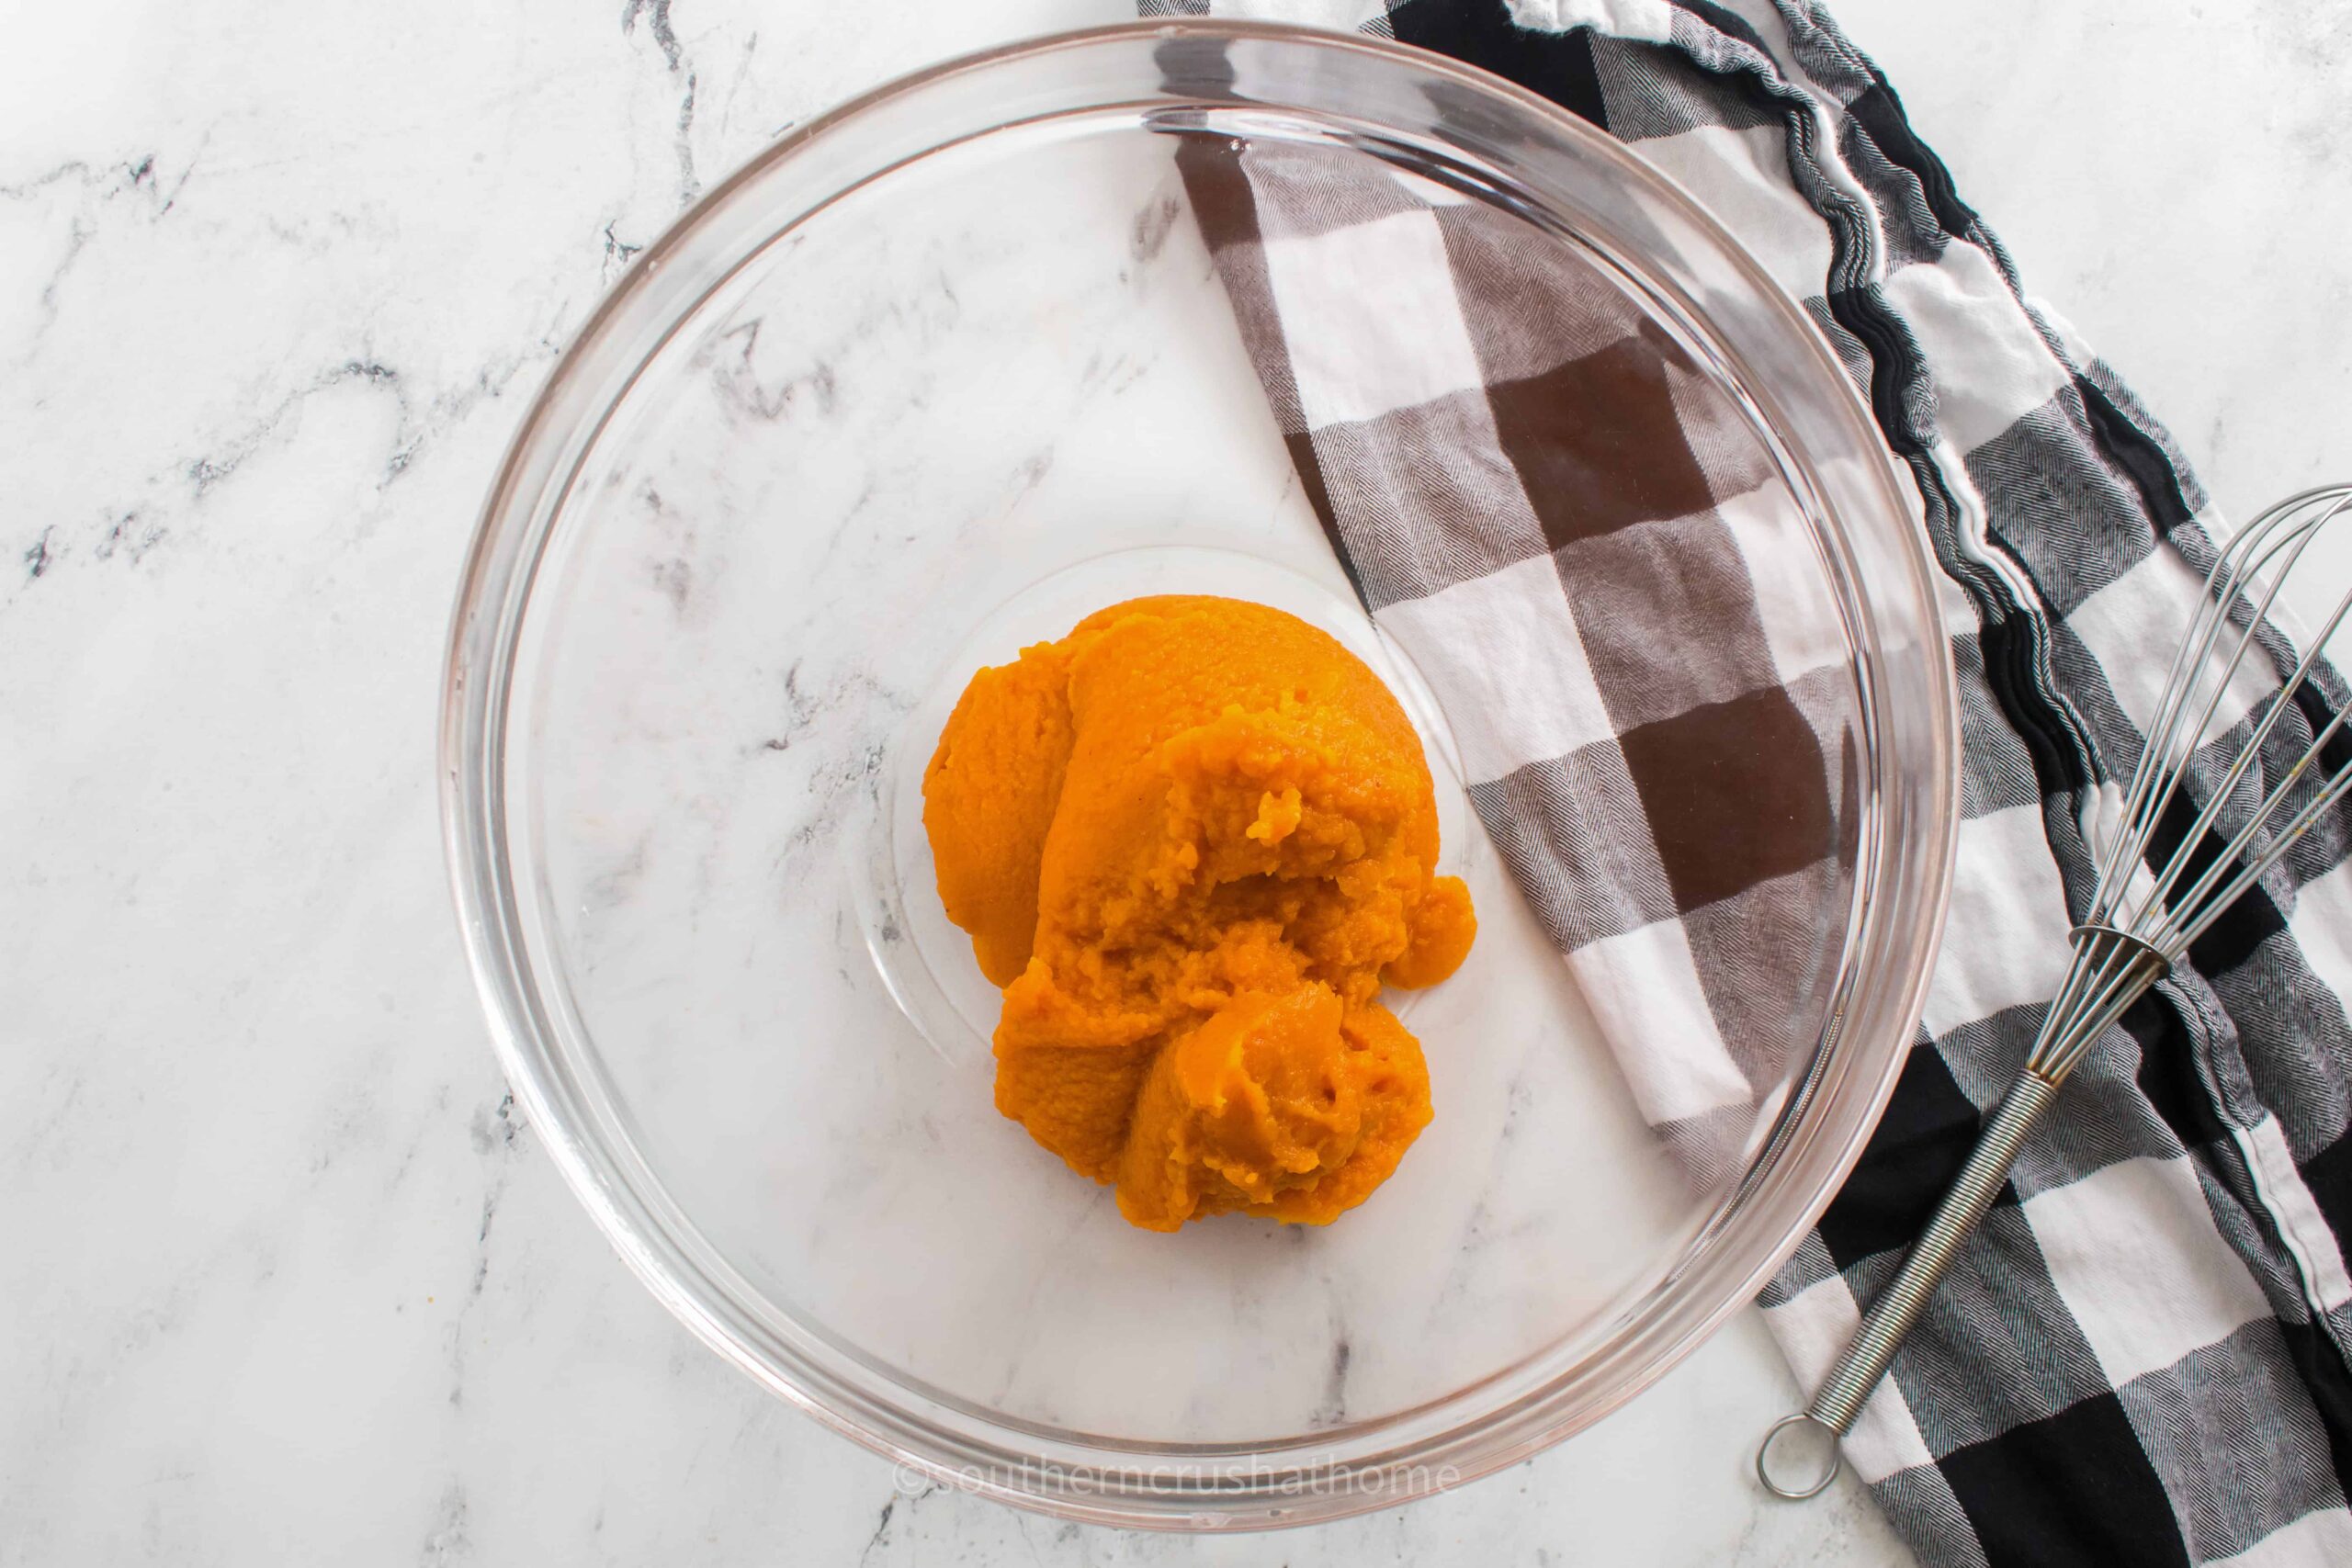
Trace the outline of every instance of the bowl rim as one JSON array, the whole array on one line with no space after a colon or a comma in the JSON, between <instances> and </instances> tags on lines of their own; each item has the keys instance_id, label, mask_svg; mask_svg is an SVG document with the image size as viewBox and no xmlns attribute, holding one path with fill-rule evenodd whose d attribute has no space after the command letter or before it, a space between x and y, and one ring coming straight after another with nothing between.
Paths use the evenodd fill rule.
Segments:
<instances>
[{"instance_id":1,"label":"bowl rim","mask_svg":"<svg viewBox=\"0 0 2352 1568\"><path fill-rule=\"evenodd\" d=\"M786 131L699 197L636 257L572 335L521 419L488 491L459 581L443 666L437 761L444 850L467 956L498 1058L525 1115L598 1229L654 1296L715 1352L815 1419L899 1465L899 1474L1080 1521L1159 1529L1260 1529L1317 1523L1395 1506L1507 1468L1591 1425L1656 1382L1747 1304L1800 1244L1844 1182L1884 1110L1922 1014L1949 905L1959 828L1959 695L1932 559L1914 492L1830 345L1809 316L1700 202L1611 138L1555 103L1481 69L1391 39L1258 20L1142 19L1025 39L955 57L881 84ZM578 377L592 356L628 357L615 334L662 289L664 269L720 211L788 160L886 104L1008 63L1139 39L1252 42L1398 63L1534 115L1622 174L1706 239L1810 351L1876 460L1867 480L1901 518L1933 704L1926 734L1939 762L1912 829L1929 836L1913 899L1912 962L1885 1015L1901 1021L1871 1053L1818 1048L1819 1061L1838 1068L1836 1122L1806 1126L1795 1108L1781 1112L1799 1141L1837 1145L1793 1202L1779 1194L1784 1223L1769 1246L1750 1246L1701 1309L1688 1312L1607 1388L1564 1416L1544 1406L1603 1351L1419 1446L1419 1463L1390 1466L1377 1489L1356 1483L1395 1455L1378 1449L1340 1467L1349 1485L1311 1485L1333 1467L1256 1463L1273 1450L1227 1444L1063 1442L1075 1463L1039 1459L1027 1424L999 1416L944 1438L924 1397L896 1379L897 1401L812 1359L809 1345L775 1342L680 1277L690 1267L708 1280L732 1274L722 1256L694 1257L692 1224L665 1197L637 1187L576 1068L553 1045L518 922L505 817L505 722L516 644L548 528L578 468L652 354L594 399L582 394ZM793 221L889 173L893 164L834 191ZM698 308L713 283L672 317L662 339ZM1170 1456L1192 1462L1129 1467L1119 1459ZM1497 1380L1489 1378L1433 1403L1449 1407ZM1716 1216L1718 1225L1751 1201L1745 1188ZM1419 1415L1410 1410L1372 1424L1375 1431ZM1219 1461L1249 1459L1246 1477ZM1867 901L1858 870L1856 908Z\"/></svg>"}]
</instances>

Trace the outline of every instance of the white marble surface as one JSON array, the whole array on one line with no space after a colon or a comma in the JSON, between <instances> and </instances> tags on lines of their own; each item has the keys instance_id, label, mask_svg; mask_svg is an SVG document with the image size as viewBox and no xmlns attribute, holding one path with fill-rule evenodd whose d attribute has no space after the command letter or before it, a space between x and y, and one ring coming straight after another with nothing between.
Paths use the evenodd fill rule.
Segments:
<instances>
[{"instance_id":1,"label":"white marble surface","mask_svg":"<svg viewBox=\"0 0 2352 1568\"><path fill-rule=\"evenodd\" d=\"M1504 1475L1406 1510L1272 1540L1180 1540L1069 1528L944 1491L899 1492L889 1467L767 1398L694 1344L621 1269L512 1115L461 966L440 870L430 761L445 611L480 494L524 400L605 282L693 195L790 122L905 68L1005 36L1119 16L1114 0L901 5L902 26L808 1L410 7L285 1L223 9L117 3L16 9L0 78L0 1562L527 1561L1884 1562L1900 1552L1851 1487L1807 1509L1768 1505L1742 1474L1752 1435L1794 1392L1751 1316L1594 1432ZM2099 0L2054 14L2023 0L1850 0L1839 8L2026 270L2165 416L2231 512L2341 466L2350 413L2352 141L2339 115L2352 21L2286 0L2242 7ZM2047 58L2022 59L2029 16L2050 36Z\"/></svg>"}]
</instances>

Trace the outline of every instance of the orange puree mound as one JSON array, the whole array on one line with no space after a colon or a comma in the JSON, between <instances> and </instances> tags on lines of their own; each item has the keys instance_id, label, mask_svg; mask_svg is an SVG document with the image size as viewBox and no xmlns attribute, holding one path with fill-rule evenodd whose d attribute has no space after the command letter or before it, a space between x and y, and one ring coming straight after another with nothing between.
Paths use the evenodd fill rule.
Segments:
<instances>
[{"instance_id":1,"label":"orange puree mound","mask_svg":"<svg viewBox=\"0 0 2352 1568\"><path fill-rule=\"evenodd\" d=\"M1416 733L1379 679L1329 635L1275 609L1223 598L1136 599L1090 615L1068 636L974 676L948 721L924 779L925 818L944 905L1005 998L995 1041L998 1107L1080 1173L1116 1185L1122 1212L1137 1225L1171 1231L1189 1219L1238 1208L1287 1220L1326 1224L1385 1180L1430 1114L1420 1046L1375 999L1382 983L1422 987L1447 977L1468 953L1476 921L1461 881L1432 876L1439 838L1430 778Z\"/></svg>"}]
</instances>

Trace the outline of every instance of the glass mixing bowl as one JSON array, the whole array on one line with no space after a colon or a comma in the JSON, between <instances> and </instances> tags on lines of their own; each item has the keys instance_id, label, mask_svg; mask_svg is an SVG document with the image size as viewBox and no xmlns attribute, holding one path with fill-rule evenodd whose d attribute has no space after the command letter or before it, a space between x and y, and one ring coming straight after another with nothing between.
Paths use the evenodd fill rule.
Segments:
<instances>
[{"instance_id":1,"label":"glass mixing bowl","mask_svg":"<svg viewBox=\"0 0 2352 1568\"><path fill-rule=\"evenodd\" d=\"M455 615L442 732L447 852L467 942L500 1055L530 1122L598 1224L660 1299L719 1354L831 1426L927 1474L1071 1517L1158 1528L1257 1528L1358 1513L1496 1470L1586 1427L1657 1378L1760 1288L1858 1156L1914 1032L1946 894L1954 820L1955 697L1923 538L1866 412L1808 317L1690 200L1600 133L1504 82L1395 44L1255 25L1125 27L1022 44L901 80L792 133L707 196L639 258L591 318L524 422L487 503ZM1196 136L1294 151L1421 202L1487 202L1550 312L1636 311L1736 415L1786 534L1776 567L1833 655L1808 715L1827 744L1836 861L1758 953L1732 1047L1764 1090L1713 1168L1679 1158L1647 1127L1604 1036L1464 802L1456 704L1353 599L1299 483L1181 186L1175 150ZM1148 1235L992 1108L988 1039L995 1001L933 892L917 785L942 718L968 673L1115 599L1162 590L1224 592L1280 604L1329 627L1379 669L1414 712L1440 781L1447 865L1472 879L1484 926L1469 964L1405 1013L1430 1057L1436 1119L1386 1187L1329 1229L1231 1217Z\"/></svg>"}]
</instances>

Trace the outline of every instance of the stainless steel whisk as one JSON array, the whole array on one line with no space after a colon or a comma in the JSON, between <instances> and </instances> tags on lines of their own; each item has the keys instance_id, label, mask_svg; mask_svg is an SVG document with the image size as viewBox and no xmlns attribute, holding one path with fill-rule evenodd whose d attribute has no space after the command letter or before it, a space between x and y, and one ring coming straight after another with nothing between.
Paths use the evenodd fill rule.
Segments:
<instances>
[{"instance_id":1,"label":"stainless steel whisk","mask_svg":"<svg viewBox=\"0 0 2352 1568\"><path fill-rule=\"evenodd\" d=\"M1775 1423L1757 1453L1758 1476L1768 1491L1792 1500L1816 1496L1832 1483L1838 1464L1836 1440L1846 1435L1970 1235L1991 1206L2030 1132L2088 1049L2352 784L2352 760L2327 773L2320 756L2346 720L2336 711L2233 829L2225 824L2245 779L2352 604L2348 591L2281 685L2253 710L2259 718L2161 868L2148 863L2155 830L2181 791L2183 779L2286 580L2320 530L2352 505L2352 484L2304 491L2269 509L2226 544L2207 580L2205 598L2174 659L2151 731L2125 795L2120 825L2105 848L2087 918L2072 931L2073 959L2026 1063L1928 1226L1805 1411ZM1803 1426L1828 1436L1828 1457L1818 1476L1800 1486L1775 1480L1771 1455L1784 1434ZM2223 641L2233 643L2224 660L2214 657ZM2305 784L2316 766L2324 782Z\"/></svg>"}]
</instances>

